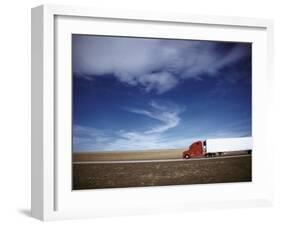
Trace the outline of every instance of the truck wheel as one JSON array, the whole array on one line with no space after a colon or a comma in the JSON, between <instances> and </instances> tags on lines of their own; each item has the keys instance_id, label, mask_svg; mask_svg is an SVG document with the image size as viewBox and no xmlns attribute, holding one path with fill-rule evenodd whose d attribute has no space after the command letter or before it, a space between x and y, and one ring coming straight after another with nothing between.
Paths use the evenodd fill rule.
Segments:
<instances>
[{"instance_id":1,"label":"truck wheel","mask_svg":"<svg viewBox=\"0 0 281 226\"><path fill-rule=\"evenodd\" d=\"M190 157L187 153L185 156L185 159L189 159Z\"/></svg>"}]
</instances>

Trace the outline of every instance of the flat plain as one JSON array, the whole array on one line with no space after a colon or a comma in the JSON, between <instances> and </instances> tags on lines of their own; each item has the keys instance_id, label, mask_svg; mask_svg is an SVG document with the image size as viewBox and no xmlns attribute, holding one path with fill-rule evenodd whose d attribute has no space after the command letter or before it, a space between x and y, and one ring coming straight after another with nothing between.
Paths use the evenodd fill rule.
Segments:
<instances>
[{"instance_id":1,"label":"flat plain","mask_svg":"<svg viewBox=\"0 0 281 226\"><path fill-rule=\"evenodd\" d=\"M182 158L182 152L186 149L182 148L180 149L170 149L162 150L158 149L143 151L126 151L98 152L98 151L90 153L85 152L83 153L74 153L73 156L73 162L90 161L114 161L119 160L117 161L128 160L150 160L171 159L178 159Z\"/></svg>"},{"instance_id":2,"label":"flat plain","mask_svg":"<svg viewBox=\"0 0 281 226\"><path fill-rule=\"evenodd\" d=\"M181 159L183 149L175 149L175 150L136 152L97 153L77 153L73 154L73 162L72 166L73 178L73 190L84 189L119 188L126 187L158 186L173 185L201 184L214 183L241 182L248 182L252 180L252 156L248 154L240 155L216 157L211 158Z\"/></svg>"}]
</instances>

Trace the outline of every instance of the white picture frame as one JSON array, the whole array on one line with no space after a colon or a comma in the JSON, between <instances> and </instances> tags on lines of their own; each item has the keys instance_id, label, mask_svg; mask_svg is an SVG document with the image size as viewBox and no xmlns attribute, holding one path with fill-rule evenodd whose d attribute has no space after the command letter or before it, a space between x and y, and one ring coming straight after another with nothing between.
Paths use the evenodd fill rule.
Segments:
<instances>
[{"instance_id":1,"label":"white picture frame","mask_svg":"<svg viewBox=\"0 0 281 226\"><path fill-rule=\"evenodd\" d=\"M249 207L272 205L273 199L273 179L268 176L272 171L273 155L263 155L264 151L269 150L271 133L267 121L270 114L273 82L272 64L273 60L273 24L271 20L247 18L174 14L162 14L150 12L115 11L66 6L44 5L32 9L32 187L31 213L33 217L43 220L49 220L137 214L180 211L199 209ZM70 81L71 67L70 63L71 47L69 37L73 33L141 36L174 37L213 40L222 40L251 41L253 45L253 144L254 148L253 167L253 183L238 183L222 184L169 186L150 188L129 188L88 191L71 191L70 146L71 127L68 116L64 117L70 106Z\"/></svg>"}]
</instances>

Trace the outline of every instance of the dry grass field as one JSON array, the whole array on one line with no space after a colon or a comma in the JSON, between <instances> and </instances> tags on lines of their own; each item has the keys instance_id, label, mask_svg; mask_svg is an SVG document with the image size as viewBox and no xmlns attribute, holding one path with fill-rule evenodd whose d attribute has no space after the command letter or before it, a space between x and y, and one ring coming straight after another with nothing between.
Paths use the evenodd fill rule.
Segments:
<instances>
[{"instance_id":1,"label":"dry grass field","mask_svg":"<svg viewBox=\"0 0 281 226\"><path fill-rule=\"evenodd\" d=\"M149 160L170 159L178 159L182 158L182 153L185 149L183 147L182 149L178 149L154 150L156 149L149 151L126 151L120 152L122 151L107 152L81 153L74 153L73 156L73 162L90 161L112 161L116 160L120 161L131 160Z\"/></svg>"},{"instance_id":2,"label":"dry grass field","mask_svg":"<svg viewBox=\"0 0 281 226\"><path fill-rule=\"evenodd\" d=\"M88 189L111 188L131 187L152 186L175 185L198 184L236 182L242 182L251 181L252 177L252 160L251 155L244 155L217 157L212 158L192 159L187 160L181 159L182 149L166 151L133 153L97 154L73 154L73 189ZM138 159L146 160L144 161L132 161ZM148 159L153 161L145 161ZM118 160L117 162L113 160Z\"/></svg>"}]
</instances>

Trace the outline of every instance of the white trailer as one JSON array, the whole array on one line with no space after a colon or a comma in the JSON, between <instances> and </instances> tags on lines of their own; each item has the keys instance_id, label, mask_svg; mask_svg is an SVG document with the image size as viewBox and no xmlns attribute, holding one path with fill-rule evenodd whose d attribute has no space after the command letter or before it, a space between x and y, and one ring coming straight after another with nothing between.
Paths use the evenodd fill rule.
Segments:
<instances>
[{"instance_id":1,"label":"white trailer","mask_svg":"<svg viewBox=\"0 0 281 226\"><path fill-rule=\"evenodd\" d=\"M247 153L251 153L253 145L252 144L252 137L241 137L239 138L227 138L213 139L209 139L204 142L204 150L207 156L224 155L231 154L234 152L237 154L247 152Z\"/></svg>"}]
</instances>

